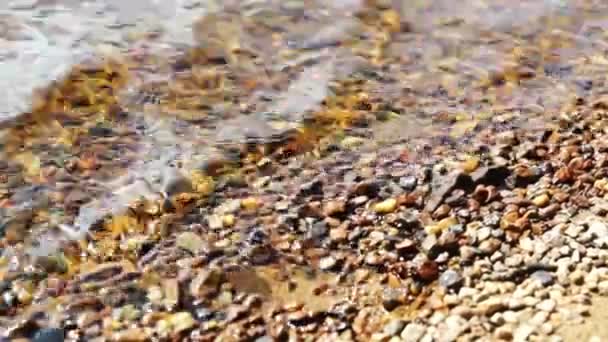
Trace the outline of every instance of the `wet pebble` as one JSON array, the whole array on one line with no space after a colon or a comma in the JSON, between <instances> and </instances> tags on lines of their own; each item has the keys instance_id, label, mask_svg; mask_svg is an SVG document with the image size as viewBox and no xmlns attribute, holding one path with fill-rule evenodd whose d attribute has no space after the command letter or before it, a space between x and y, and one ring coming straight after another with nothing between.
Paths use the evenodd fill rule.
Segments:
<instances>
[{"instance_id":1,"label":"wet pebble","mask_svg":"<svg viewBox=\"0 0 608 342\"><path fill-rule=\"evenodd\" d=\"M409 323L403 330L400 336L404 342L419 342L424 335L428 329L424 325L416 323Z\"/></svg>"},{"instance_id":2,"label":"wet pebble","mask_svg":"<svg viewBox=\"0 0 608 342\"><path fill-rule=\"evenodd\" d=\"M63 342L65 339L65 333L63 329L57 328L45 328L36 332L32 338L32 342Z\"/></svg>"}]
</instances>

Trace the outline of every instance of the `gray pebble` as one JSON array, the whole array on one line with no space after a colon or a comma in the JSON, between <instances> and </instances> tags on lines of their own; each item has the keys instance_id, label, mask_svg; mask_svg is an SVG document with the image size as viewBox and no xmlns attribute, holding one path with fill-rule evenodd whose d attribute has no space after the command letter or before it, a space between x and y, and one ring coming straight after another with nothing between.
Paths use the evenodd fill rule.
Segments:
<instances>
[{"instance_id":1,"label":"gray pebble","mask_svg":"<svg viewBox=\"0 0 608 342\"><path fill-rule=\"evenodd\" d=\"M532 273L531 278L540 282L542 286L547 286L552 285L554 281L554 277L552 273L543 270L539 270Z\"/></svg>"},{"instance_id":2,"label":"gray pebble","mask_svg":"<svg viewBox=\"0 0 608 342\"><path fill-rule=\"evenodd\" d=\"M460 273L453 270L448 270L441 274L439 278L439 284L443 287L447 289L453 288L458 286L462 284L463 278L461 274Z\"/></svg>"}]
</instances>

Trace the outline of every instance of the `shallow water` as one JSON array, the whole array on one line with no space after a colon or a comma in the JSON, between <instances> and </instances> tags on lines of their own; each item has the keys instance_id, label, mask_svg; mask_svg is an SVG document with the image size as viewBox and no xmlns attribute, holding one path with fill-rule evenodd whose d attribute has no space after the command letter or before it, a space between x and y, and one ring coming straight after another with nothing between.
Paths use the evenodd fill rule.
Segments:
<instances>
[{"instance_id":1,"label":"shallow water","mask_svg":"<svg viewBox=\"0 0 608 342\"><path fill-rule=\"evenodd\" d=\"M467 141L467 134L496 122L489 119L505 116L498 130L514 127L541 129L582 98L600 102L608 68L606 34L608 7L599 2L533 1L471 1L456 4L452 1L290 1L162 2L164 8L107 0L104 5L56 1L41 1L33 7L4 5L0 29L4 51L0 65L1 82L10 95L0 104L3 144L3 182L0 200L5 228L24 212L32 214L22 233L14 239L25 239L32 230L48 239L55 226L68 227L74 236L81 237L98 221L122 210L139 197L160 198L169 174L188 175L213 159L244 144L265 145L285 144L299 134L306 139L322 134L303 134L302 127L325 127L330 133L358 126L371 126L379 142ZM42 97L33 95L35 88L46 87ZM377 122L387 114L395 119L382 123ZM91 65L79 71L74 65Z\"/></svg>"}]
</instances>

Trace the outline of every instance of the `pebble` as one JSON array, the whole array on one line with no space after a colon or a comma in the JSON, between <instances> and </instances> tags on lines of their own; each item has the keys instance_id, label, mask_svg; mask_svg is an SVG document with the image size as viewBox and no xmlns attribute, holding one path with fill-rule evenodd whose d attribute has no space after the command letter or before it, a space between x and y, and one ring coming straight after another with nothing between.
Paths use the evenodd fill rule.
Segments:
<instances>
[{"instance_id":1,"label":"pebble","mask_svg":"<svg viewBox=\"0 0 608 342\"><path fill-rule=\"evenodd\" d=\"M604 223L600 221L595 221L589 225L588 232L594 234L597 238L601 239L608 238L608 226Z\"/></svg>"},{"instance_id":2,"label":"pebble","mask_svg":"<svg viewBox=\"0 0 608 342\"><path fill-rule=\"evenodd\" d=\"M222 218L222 223L223 227L229 228L234 226L236 220L234 215L230 214L226 215L225 214Z\"/></svg>"},{"instance_id":3,"label":"pebble","mask_svg":"<svg viewBox=\"0 0 608 342\"><path fill-rule=\"evenodd\" d=\"M194 327L197 323L192 316L190 312L180 312L174 314L168 318L168 321L171 326L174 333L180 333L188 330Z\"/></svg>"},{"instance_id":4,"label":"pebble","mask_svg":"<svg viewBox=\"0 0 608 342\"><path fill-rule=\"evenodd\" d=\"M478 307L480 311L483 315L490 316L497 312L501 311L507 308L502 299L503 298L494 297L490 297L484 301L479 304Z\"/></svg>"},{"instance_id":5,"label":"pebble","mask_svg":"<svg viewBox=\"0 0 608 342\"><path fill-rule=\"evenodd\" d=\"M513 329L512 327L507 325L508 326L503 326L499 327L496 329L494 334L496 338L496 339L500 340L511 341L513 338Z\"/></svg>"},{"instance_id":6,"label":"pebble","mask_svg":"<svg viewBox=\"0 0 608 342\"><path fill-rule=\"evenodd\" d=\"M150 340L150 335L145 329L139 328L131 328L126 330L117 332L112 336L114 341L125 342L144 342Z\"/></svg>"},{"instance_id":7,"label":"pebble","mask_svg":"<svg viewBox=\"0 0 608 342\"><path fill-rule=\"evenodd\" d=\"M176 245L181 248L186 250L195 255L202 251L205 247L205 244L202 238L198 234L191 232L184 232L177 236Z\"/></svg>"},{"instance_id":8,"label":"pebble","mask_svg":"<svg viewBox=\"0 0 608 342\"><path fill-rule=\"evenodd\" d=\"M532 199L532 203L536 206L541 208L546 206L549 204L550 200L549 196L547 194L543 194L538 196L537 196Z\"/></svg>"},{"instance_id":9,"label":"pebble","mask_svg":"<svg viewBox=\"0 0 608 342\"><path fill-rule=\"evenodd\" d=\"M208 223L210 229L214 230L218 230L222 228L223 226L222 218L218 215L214 214L207 216L207 225Z\"/></svg>"},{"instance_id":10,"label":"pebble","mask_svg":"<svg viewBox=\"0 0 608 342\"><path fill-rule=\"evenodd\" d=\"M175 195L181 193L187 193L193 191L193 187L191 181L186 177L178 170L174 168L168 168L164 171L162 187L162 191L169 196Z\"/></svg>"},{"instance_id":11,"label":"pebble","mask_svg":"<svg viewBox=\"0 0 608 342\"><path fill-rule=\"evenodd\" d=\"M529 320L530 323L536 326L539 326L546 322L549 316L549 312L543 311L538 311L540 312L536 312L533 317Z\"/></svg>"},{"instance_id":12,"label":"pebble","mask_svg":"<svg viewBox=\"0 0 608 342\"><path fill-rule=\"evenodd\" d=\"M242 208L248 211L254 211L258 209L262 204L260 200L254 197L250 197L243 199L240 204Z\"/></svg>"},{"instance_id":13,"label":"pebble","mask_svg":"<svg viewBox=\"0 0 608 342\"><path fill-rule=\"evenodd\" d=\"M64 330L59 328L45 328L37 331L34 335L31 342L64 342Z\"/></svg>"},{"instance_id":14,"label":"pebble","mask_svg":"<svg viewBox=\"0 0 608 342\"><path fill-rule=\"evenodd\" d=\"M577 238L582 231L584 227L577 225L572 224L563 232L567 235L573 238Z\"/></svg>"},{"instance_id":15,"label":"pebble","mask_svg":"<svg viewBox=\"0 0 608 342\"><path fill-rule=\"evenodd\" d=\"M546 322L542 324L540 328L542 332L546 335L549 335L553 333L555 328L552 323L548 322Z\"/></svg>"},{"instance_id":16,"label":"pebble","mask_svg":"<svg viewBox=\"0 0 608 342\"><path fill-rule=\"evenodd\" d=\"M537 298L532 296L527 296L523 298L523 304L528 307L535 307L540 301L541 300Z\"/></svg>"},{"instance_id":17,"label":"pebble","mask_svg":"<svg viewBox=\"0 0 608 342\"><path fill-rule=\"evenodd\" d=\"M506 323L510 323L513 324L518 322L519 320L519 314L516 312L515 311L507 310L502 313L502 317Z\"/></svg>"},{"instance_id":18,"label":"pebble","mask_svg":"<svg viewBox=\"0 0 608 342\"><path fill-rule=\"evenodd\" d=\"M477 241L481 242L487 239L491 236L492 229L488 227L482 227L477 230L476 235Z\"/></svg>"},{"instance_id":19,"label":"pebble","mask_svg":"<svg viewBox=\"0 0 608 342\"><path fill-rule=\"evenodd\" d=\"M323 270L329 270L333 269L336 265L337 263L336 259L332 256L328 256L321 259L320 258L319 265L320 269Z\"/></svg>"},{"instance_id":20,"label":"pebble","mask_svg":"<svg viewBox=\"0 0 608 342\"><path fill-rule=\"evenodd\" d=\"M417 178L413 176L404 176L399 179L399 186L401 186L404 190L409 191L413 191L416 187L418 183Z\"/></svg>"},{"instance_id":21,"label":"pebble","mask_svg":"<svg viewBox=\"0 0 608 342\"><path fill-rule=\"evenodd\" d=\"M426 226L425 230L428 234L437 235L438 235L447 230L452 226L459 224L457 218L453 217L448 217L439 221L438 223Z\"/></svg>"},{"instance_id":22,"label":"pebble","mask_svg":"<svg viewBox=\"0 0 608 342\"><path fill-rule=\"evenodd\" d=\"M439 341L455 341L462 333L462 332L466 330L468 326L468 322L460 316L456 315L452 315L447 317L444 321L444 327L442 326L443 329L440 330L440 336Z\"/></svg>"},{"instance_id":23,"label":"pebble","mask_svg":"<svg viewBox=\"0 0 608 342\"><path fill-rule=\"evenodd\" d=\"M599 282L597 287L598 289L599 294L603 296L608 296L608 280L604 280L604 281Z\"/></svg>"},{"instance_id":24,"label":"pebble","mask_svg":"<svg viewBox=\"0 0 608 342\"><path fill-rule=\"evenodd\" d=\"M397 200L393 198L390 198L375 204L373 208L375 212L381 214L385 214L393 212L397 207Z\"/></svg>"},{"instance_id":25,"label":"pebble","mask_svg":"<svg viewBox=\"0 0 608 342\"><path fill-rule=\"evenodd\" d=\"M530 325L526 324L521 324L521 325L517 327L513 335L513 341L516 342L527 342L530 335L534 332L536 328Z\"/></svg>"},{"instance_id":26,"label":"pebble","mask_svg":"<svg viewBox=\"0 0 608 342\"><path fill-rule=\"evenodd\" d=\"M404 342L419 342L422 337L423 337L427 330L425 326L417 323L409 323L403 330L400 335L403 341Z\"/></svg>"},{"instance_id":27,"label":"pebble","mask_svg":"<svg viewBox=\"0 0 608 342\"><path fill-rule=\"evenodd\" d=\"M345 209L345 201L333 200L332 201L326 202L323 207L323 215L326 216L333 216L344 213Z\"/></svg>"},{"instance_id":28,"label":"pebble","mask_svg":"<svg viewBox=\"0 0 608 342\"><path fill-rule=\"evenodd\" d=\"M462 275L460 273L453 270L448 270L444 272L443 272L439 278L439 284L443 287L447 289L453 288L458 286L462 283L463 279Z\"/></svg>"},{"instance_id":29,"label":"pebble","mask_svg":"<svg viewBox=\"0 0 608 342\"><path fill-rule=\"evenodd\" d=\"M531 278L539 282L540 282L541 285L546 287L547 286L552 285L554 281L554 275L549 272L542 270L538 270L531 274Z\"/></svg>"},{"instance_id":30,"label":"pebble","mask_svg":"<svg viewBox=\"0 0 608 342\"><path fill-rule=\"evenodd\" d=\"M405 321L398 319L393 319L383 327L383 333L389 336L392 336L399 335L405 327L406 323Z\"/></svg>"},{"instance_id":31,"label":"pebble","mask_svg":"<svg viewBox=\"0 0 608 342\"><path fill-rule=\"evenodd\" d=\"M582 271L578 270L575 270L568 275L568 279L571 280L569 281L576 285L581 285L584 283L585 275Z\"/></svg>"}]
</instances>

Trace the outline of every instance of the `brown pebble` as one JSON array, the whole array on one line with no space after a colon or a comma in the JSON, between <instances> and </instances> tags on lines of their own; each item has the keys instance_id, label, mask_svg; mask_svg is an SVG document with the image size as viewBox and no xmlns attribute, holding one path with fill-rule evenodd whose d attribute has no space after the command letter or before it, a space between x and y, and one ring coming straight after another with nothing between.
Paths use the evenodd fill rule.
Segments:
<instances>
[{"instance_id":1,"label":"brown pebble","mask_svg":"<svg viewBox=\"0 0 608 342\"><path fill-rule=\"evenodd\" d=\"M572 181L572 175L570 171L567 167L563 167L555 172L554 179L555 183L566 183Z\"/></svg>"},{"instance_id":2,"label":"brown pebble","mask_svg":"<svg viewBox=\"0 0 608 342\"><path fill-rule=\"evenodd\" d=\"M438 269L438 265L434 261L428 260L423 262L418 266L417 271L418 276L422 279L426 281L430 281L435 280L438 276L439 271Z\"/></svg>"},{"instance_id":3,"label":"brown pebble","mask_svg":"<svg viewBox=\"0 0 608 342\"><path fill-rule=\"evenodd\" d=\"M327 202L323 205L323 209L322 212L325 217L333 216L338 215L344 213L345 209L345 202L340 200L334 200Z\"/></svg>"}]
</instances>

